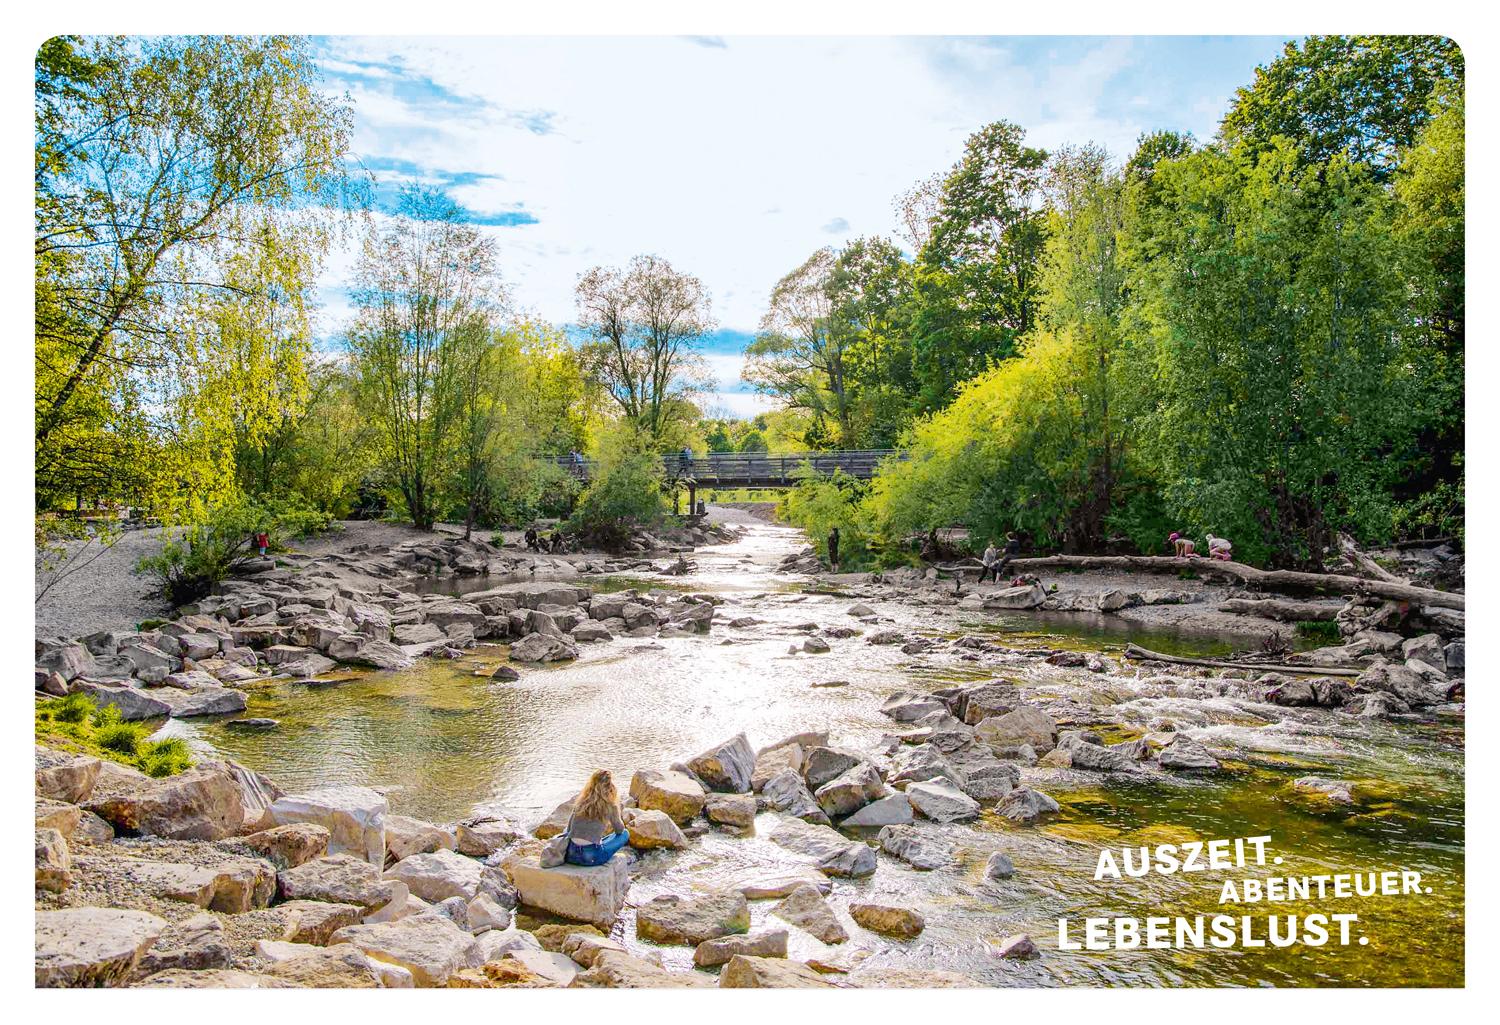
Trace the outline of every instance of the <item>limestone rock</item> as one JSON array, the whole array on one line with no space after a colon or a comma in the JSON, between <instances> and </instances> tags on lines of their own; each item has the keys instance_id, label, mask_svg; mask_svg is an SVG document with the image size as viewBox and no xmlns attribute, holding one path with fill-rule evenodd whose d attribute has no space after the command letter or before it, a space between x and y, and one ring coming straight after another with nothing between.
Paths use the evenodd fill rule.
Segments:
<instances>
[{"instance_id":1,"label":"limestone rock","mask_svg":"<svg viewBox=\"0 0 1500 1025\"><path fill-rule=\"evenodd\" d=\"M873 802L841 821L841 827L881 827L891 825L910 824L913 820L913 810L911 802L906 794L899 792Z\"/></svg>"},{"instance_id":2,"label":"limestone rock","mask_svg":"<svg viewBox=\"0 0 1500 1025\"><path fill-rule=\"evenodd\" d=\"M984 596L983 607L987 609L1031 609L1039 607L1047 600L1046 592L1040 585L1032 584L998 590Z\"/></svg>"},{"instance_id":3,"label":"limestone rock","mask_svg":"<svg viewBox=\"0 0 1500 1025\"><path fill-rule=\"evenodd\" d=\"M73 691L85 693L92 697L99 708L113 706L118 709L121 719L127 721L134 721L171 716L172 707L164 701L141 690L125 686L112 686L88 680L78 680L73 683Z\"/></svg>"},{"instance_id":4,"label":"limestone rock","mask_svg":"<svg viewBox=\"0 0 1500 1025\"><path fill-rule=\"evenodd\" d=\"M573 920L593 923L606 930L610 927L623 907L629 884L629 870L623 859L615 858L601 866L588 867L563 864L554 868L541 868L535 855L511 855L500 864L522 903Z\"/></svg>"},{"instance_id":5,"label":"limestone rock","mask_svg":"<svg viewBox=\"0 0 1500 1025\"><path fill-rule=\"evenodd\" d=\"M1201 743L1182 733L1177 733L1174 740L1158 753L1158 763L1165 768L1184 770L1215 770L1219 768L1219 763Z\"/></svg>"},{"instance_id":6,"label":"limestone rock","mask_svg":"<svg viewBox=\"0 0 1500 1025\"><path fill-rule=\"evenodd\" d=\"M385 878L398 880L405 883L412 894L428 902L437 903L456 896L467 902L479 894L483 866L479 862L447 849L440 849L435 852L413 855L398 862L385 872Z\"/></svg>"},{"instance_id":7,"label":"limestone rock","mask_svg":"<svg viewBox=\"0 0 1500 1025\"><path fill-rule=\"evenodd\" d=\"M156 973L136 984L136 988L195 989L245 989L302 988L296 983L276 978L267 974L226 968L218 969L197 970L173 969Z\"/></svg>"},{"instance_id":8,"label":"limestone rock","mask_svg":"<svg viewBox=\"0 0 1500 1025\"><path fill-rule=\"evenodd\" d=\"M67 843L62 833L54 828L36 828L35 833L35 889L61 893L72 883L71 858Z\"/></svg>"},{"instance_id":9,"label":"limestone rock","mask_svg":"<svg viewBox=\"0 0 1500 1025\"><path fill-rule=\"evenodd\" d=\"M327 854L330 836L328 828L309 822L304 822L272 827L245 837L240 841L266 858L279 870L296 867Z\"/></svg>"},{"instance_id":10,"label":"limestone rock","mask_svg":"<svg viewBox=\"0 0 1500 1025\"><path fill-rule=\"evenodd\" d=\"M225 939L223 924L212 914L204 913L170 926L144 954L135 973L138 978L159 972L177 969L195 971L228 967L233 955Z\"/></svg>"},{"instance_id":11,"label":"limestone rock","mask_svg":"<svg viewBox=\"0 0 1500 1025\"><path fill-rule=\"evenodd\" d=\"M1044 815L1060 811L1057 802L1045 793L1027 788L1019 788L1011 792L995 807L1002 816L1017 822L1028 823L1035 821Z\"/></svg>"},{"instance_id":12,"label":"limestone rock","mask_svg":"<svg viewBox=\"0 0 1500 1025\"><path fill-rule=\"evenodd\" d=\"M861 927L879 933L905 939L913 939L925 929L925 920L921 914L911 909L871 903L854 903L849 906L849 914Z\"/></svg>"},{"instance_id":13,"label":"limestone rock","mask_svg":"<svg viewBox=\"0 0 1500 1025\"><path fill-rule=\"evenodd\" d=\"M326 945L334 932L349 925L359 924L367 910L358 904L299 899L288 901L276 907L283 914L287 923L283 935L285 941L319 946Z\"/></svg>"},{"instance_id":14,"label":"limestone rock","mask_svg":"<svg viewBox=\"0 0 1500 1025\"><path fill-rule=\"evenodd\" d=\"M578 975L570 985L575 988L599 987L618 988L699 988L713 986L713 979L696 972L669 972L650 962L622 951L602 950L597 953L589 970Z\"/></svg>"},{"instance_id":15,"label":"limestone rock","mask_svg":"<svg viewBox=\"0 0 1500 1025\"><path fill-rule=\"evenodd\" d=\"M732 794L712 793L707 796L704 812L710 822L742 829L753 827L756 813L756 799L748 794Z\"/></svg>"},{"instance_id":16,"label":"limestone rock","mask_svg":"<svg viewBox=\"0 0 1500 1025\"><path fill-rule=\"evenodd\" d=\"M97 987L121 985L135 968L144 953L167 928L168 923L160 917L140 911L106 908L82 907L54 911L38 910L35 915L35 983L36 987Z\"/></svg>"},{"instance_id":17,"label":"limestone rock","mask_svg":"<svg viewBox=\"0 0 1500 1025\"><path fill-rule=\"evenodd\" d=\"M689 760L688 766L696 777L710 789L718 792L741 793L749 792L756 759L745 735L742 733Z\"/></svg>"},{"instance_id":18,"label":"limestone rock","mask_svg":"<svg viewBox=\"0 0 1500 1025\"><path fill-rule=\"evenodd\" d=\"M275 824L312 823L323 827L329 831L328 851L332 854L348 853L363 858L375 867L383 866L386 858L385 827L387 803L384 797L370 788L359 786L337 786L279 798L270 808Z\"/></svg>"},{"instance_id":19,"label":"limestone rock","mask_svg":"<svg viewBox=\"0 0 1500 1025\"><path fill-rule=\"evenodd\" d=\"M980 805L950 781L941 777L932 780L909 784L905 793L914 809L925 818L939 822L961 821L977 817L980 811Z\"/></svg>"},{"instance_id":20,"label":"limestone rock","mask_svg":"<svg viewBox=\"0 0 1500 1025\"><path fill-rule=\"evenodd\" d=\"M803 776L809 789L815 792L819 788L860 764L863 759L857 753L824 746L809 748L806 752Z\"/></svg>"},{"instance_id":21,"label":"limestone rock","mask_svg":"<svg viewBox=\"0 0 1500 1025\"><path fill-rule=\"evenodd\" d=\"M852 814L870 802L886 796L889 792L876 769L868 763L860 763L816 790L815 797L821 809L832 818L840 818Z\"/></svg>"},{"instance_id":22,"label":"limestone rock","mask_svg":"<svg viewBox=\"0 0 1500 1025\"><path fill-rule=\"evenodd\" d=\"M659 943L695 946L707 940L748 931L751 919L746 898L735 889L687 896L669 895L658 896L637 908L636 930L639 937Z\"/></svg>"},{"instance_id":23,"label":"limestone rock","mask_svg":"<svg viewBox=\"0 0 1500 1025\"><path fill-rule=\"evenodd\" d=\"M101 797L98 793L84 805L122 833L190 840L217 840L252 832L270 824L267 820L269 807L279 792L262 777L230 761L206 761L177 775L159 779L119 774L120 784Z\"/></svg>"},{"instance_id":24,"label":"limestone rock","mask_svg":"<svg viewBox=\"0 0 1500 1025\"><path fill-rule=\"evenodd\" d=\"M1034 959L1040 957L1040 952L1029 935L1023 933L1006 937L996 945L995 952L999 957L1009 959Z\"/></svg>"},{"instance_id":25,"label":"limestone rock","mask_svg":"<svg viewBox=\"0 0 1500 1025\"><path fill-rule=\"evenodd\" d=\"M35 788L37 796L72 804L78 804L88 799L99 776L101 768L101 760L90 756L76 756L39 749L36 755Z\"/></svg>"},{"instance_id":26,"label":"limestone rock","mask_svg":"<svg viewBox=\"0 0 1500 1025\"><path fill-rule=\"evenodd\" d=\"M469 932L477 934L492 930L503 930L509 928L512 918L510 911L502 906L486 893L480 893L467 904L467 919Z\"/></svg>"},{"instance_id":27,"label":"limestone rock","mask_svg":"<svg viewBox=\"0 0 1500 1025\"><path fill-rule=\"evenodd\" d=\"M1011 858L1002 852L993 852L987 860L984 872L986 879L995 880L1009 879L1014 875L1015 867Z\"/></svg>"},{"instance_id":28,"label":"limestone rock","mask_svg":"<svg viewBox=\"0 0 1500 1025\"><path fill-rule=\"evenodd\" d=\"M400 861L414 855L435 852L439 850L455 850L456 838L452 832L425 821L405 816L387 815L385 819L385 840L388 857Z\"/></svg>"},{"instance_id":29,"label":"limestone rock","mask_svg":"<svg viewBox=\"0 0 1500 1025\"><path fill-rule=\"evenodd\" d=\"M456 829L456 848L460 853L474 857L486 857L515 844L525 838L526 832L520 824L509 818L498 815L487 814L475 816L459 822Z\"/></svg>"},{"instance_id":30,"label":"limestone rock","mask_svg":"<svg viewBox=\"0 0 1500 1025\"><path fill-rule=\"evenodd\" d=\"M640 770L635 773L631 782L629 792L641 809L663 811L680 825L687 823L702 811L706 798L705 790L692 777L673 771Z\"/></svg>"},{"instance_id":31,"label":"limestone rock","mask_svg":"<svg viewBox=\"0 0 1500 1025\"><path fill-rule=\"evenodd\" d=\"M734 885L749 900L771 899L785 897L802 885L811 885L821 893L826 894L833 888L829 878L810 866L799 866L789 871L748 872L740 876Z\"/></svg>"},{"instance_id":32,"label":"limestone rock","mask_svg":"<svg viewBox=\"0 0 1500 1025\"><path fill-rule=\"evenodd\" d=\"M379 868L362 859L346 854L335 854L312 860L294 868L281 871L277 877L278 891L283 900L317 900L356 905L369 912L385 908L394 903L404 904L409 892L405 883L399 880L382 879Z\"/></svg>"},{"instance_id":33,"label":"limestone rock","mask_svg":"<svg viewBox=\"0 0 1500 1025\"><path fill-rule=\"evenodd\" d=\"M800 776L803 768L804 753L800 745L792 743L759 753L753 770L751 783L753 791L759 793L766 782L783 770L790 770Z\"/></svg>"},{"instance_id":34,"label":"limestone rock","mask_svg":"<svg viewBox=\"0 0 1500 1025\"><path fill-rule=\"evenodd\" d=\"M976 737L990 747L997 755L1004 750L1029 745L1038 755L1050 751L1057 743L1057 725L1050 715L1035 706L1023 705L1007 714L981 720L975 728Z\"/></svg>"},{"instance_id":35,"label":"limestone rock","mask_svg":"<svg viewBox=\"0 0 1500 1025\"><path fill-rule=\"evenodd\" d=\"M576 659L578 655L577 643L570 637L549 635L541 633L531 633L510 646L509 657L512 661L531 663L551 662Z\"/></svg>"},{"instance_id":36,"label":"limestone rock","mask_svg":"<svg viewBox=\"0 0 1500 1025\"><path fill-rule=\"evenodd\" d=\"M727 936L704 941L697 946L694 955L694 964L699 967L712 967L724 964L737 955L760 957L787 957L788 932L784 929L774 929L751 934Z\"/></svg>"},{"instance_id":37,"label":"limestone rock","mask_svg":"<svg viewBox=\"0 0 1500 1025\"><path fill-rule=\"evenodd\" d=\"M796 889L782 901L772 908L771 914L807 932L824 943L833 944L844 943L849 936L831 907L814 887L803 884Z\"/></svg>"},{"instance_id":38,"label":"limestone rock","mask_svg":"<svg viewBox=\"0 0 1500 1025\"><path fill-rule=\"evenodd\" d=\"M934 870L952 864L952 852L944 845L926 836L914 826L892 825L882 829L877 837L883 851L919 870Z\"/></svg>"},{"instance_id":39,"label":"limestone rock","mask_svg":"<svg viewBox=\"0 0 1500 1025\"><path fill-rule=\"evenodd\" d=\"M799 819L823 825L830 825L830 820L819 806L801 777L789 769L784 769L766 782L761 791L760 803L765 807Z\"/></svg>"},{"instance_id":40,"label":"limestone rock","mask_svg":"<svg viewBox=\"0 0 1500 1025\"><path fill-rule=\"evenodd\" d=\"M769 958L734 955L722 970L719 979L719 988L836 988L835 984L805 964L780 958Z\"/></svg>"},{"instance_id":41,"label":"limestone rock","mask_svg":"<svg viewBox=\"0 0 1500 1025\"><path fill-rule=\"evenodd\" d=\"M622 817L629 832L629 846L638 849L666 848L677 850L687 847L687 839L679 828L665 812L656 810L626 809Z\"/></svg>"},{"instance_id":42,"label":"limestone rock","mask_svg":"<svg viewBox=\"0 0 1500 1025\"><path fill-rule=\"evenodd\" d=\"M381 975L372 961L364 952L349 944L327 947L262 940L257 943L257 952L274 963L262 971L262 975L310 988L368 989L383 988Z\"/></svg>"},{"instance_id":43,"label":"limestone rock","mask_svg":"<svg viewBox=\"0 0 1500 1025\"><path fill-rule=\"evenodd\" d=\"M876 870L875 852L864 843L848 840L832 828L789 818L782 821L771 834L770 839L782 847L810 858L819 870L828 875L856 877L870 875Z\"/></svg>"},{"instance_id":44,"label":"limestone rock","mask_svg":"<svg viewBox=\"0 0 1500 1025\"><path fill-rule=\"evenodd\" d=\"M469 953L474 941L472 936L441 916L423 914L381 924L349 926L333 934L329 946L345 943L352 944L371 958L398 965L410 972L417 988L445 987L449 977L461 968L468 967Z\"/></svg>"}]
</instances>

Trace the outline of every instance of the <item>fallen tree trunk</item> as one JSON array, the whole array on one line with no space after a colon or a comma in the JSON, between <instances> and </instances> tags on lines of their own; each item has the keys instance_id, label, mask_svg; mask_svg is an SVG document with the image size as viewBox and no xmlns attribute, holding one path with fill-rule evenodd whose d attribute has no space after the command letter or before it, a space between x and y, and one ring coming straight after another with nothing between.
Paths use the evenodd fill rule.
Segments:
<instances>
[{"instance_id":1,"label":"fallen tree trunk","mask_svg":"<svg viewBox=\"0 0 1500 1025\"><path fill-rule=\"evenodd\" d=\"M1222 612L1252 615L1284 622L1319 621L1334 621L1341 606L1333 606L1312 602L1287 599L1227 599L1217 607Z\"/></svg>"},{"instance_id":2,"label":"fallen tree trunk","mask_svg":"<svg viewBox=\"0 0 1500 1025\"><path fill-rule=\"evenodd\" d=\"M1282 672L1321 676L1357 677L1365 673L1364 669L1353 667L1325 667L1317 666L1238 662L1173 656L1145 649L1129 642L1125 652L1125 658L1156 661L1166 663L1205 667L1260 670L1270 672Z\"/></svg>"},{"instance_id":3,"label":"fallen tree trunk","mask_svg":"<svg viewBox=\"0 0 1500 1025\"><path fill-rule=\"evenodd\" d=\"M1016 569L1065 568L1134 570L1148 572L1176 572L1191 571L1203 575L1220 575L1269 590L1286 591L1306 591L1329 594L1364 594L1422 605L1464 610L1465 595L1406 584L1351 576L1284 570L1264 570L1231 561L1221 561L1198 557L1184 558L1157 556L1079 556L1059 555L1011 560L1010 566Z\"/></svg>"}]
</instances>

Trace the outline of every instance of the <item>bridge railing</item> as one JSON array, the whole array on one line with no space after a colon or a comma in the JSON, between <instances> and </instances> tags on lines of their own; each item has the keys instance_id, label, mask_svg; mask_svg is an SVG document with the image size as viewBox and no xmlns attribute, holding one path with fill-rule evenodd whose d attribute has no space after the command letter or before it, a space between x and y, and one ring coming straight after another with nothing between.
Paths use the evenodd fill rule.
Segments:
<instances>
[{"instance_id":1,"label":"bridge railing","mask_svg":"<svg viewBox=\"0 0 1500 1025\"><path fill-rule=\"evenodd\" d=\"M742 487L769 486L787 486L792 484L810 468L818 473L831 474L836 470L861 479L871 479L880 461L894 454L896 450L876 449L773 454L761 453L714 453L685 460L679 455L664 456L662 462L667 481L692 480L699 486ZM591 479L595 469L594 461L578 461L562 456L557 463L582 479Z\"/></svg>"}]
</instances>

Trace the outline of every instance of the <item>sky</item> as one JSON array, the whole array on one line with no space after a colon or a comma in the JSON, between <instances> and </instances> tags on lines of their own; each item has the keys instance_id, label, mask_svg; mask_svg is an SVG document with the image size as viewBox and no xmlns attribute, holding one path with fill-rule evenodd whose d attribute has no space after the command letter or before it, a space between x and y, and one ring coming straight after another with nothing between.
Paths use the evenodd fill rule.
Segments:
<instances>
[{"instance_id":1,"label":"sky","mask_svg":"<svg viewBox=\"0 0 1500 1025\"><path fill-rule=\"evenodd\" d=\"M637 253L656 253L705 282L719 328L704 347L719 386L709 409L726 415L747 416L769 405L740 380L741 350L753 335L775 282L817 249L867 235L897 236L894 200L918 181L952 166L971 132L999 118L1023 125L1031 146L1100 143L1123 160L1142 132L1169 127L1209 139L1237 89L1280 52L1286 37L325 37L316 42L325 89L353 100L355 162L373 174L377 209L390 209L402 184L418 182L443 188L496 243L513 306L561 325L575 319L573 291L578 275L596 265L622 265ZM348 320L352 247L333 256L322 280L323 330L332 335Z\"/></svg>"}]
</instances>

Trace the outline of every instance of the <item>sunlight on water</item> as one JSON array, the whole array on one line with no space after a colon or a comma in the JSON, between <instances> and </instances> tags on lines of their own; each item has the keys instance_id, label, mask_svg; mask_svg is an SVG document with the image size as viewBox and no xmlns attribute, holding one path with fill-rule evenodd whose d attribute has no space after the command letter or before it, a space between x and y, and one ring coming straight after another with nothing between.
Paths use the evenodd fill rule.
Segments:
<instances>
[{"instance_id":1,"label":"sunlight on water","mask_svg":"<svg viewBox=\"0 0 1500 1025\"><path fill-rule=\"evenodd\" d=\"M1311 710L1272 709L1221 697L1205 701L1135 694L1127 681L935 661L853 639L833 641L828 655L787 654L804 636L798 624L859 625L846 614L850 599L795 593L798 580L772 574L769 567L802 539L784 528L757 526L739 543L699 552L694 576L610 581L604 588L661 586L722 594L721 617L753 616L765 622L742 630L719 625L706 637L587 644L578 663L522 671L515 683L488 679L507 649L482 645L457 662L423 661L409 672L357 674L347 683L323 686L274 685L251 693L247 715L276 718L279 729L243 734L208 721L178 724L182 732L271 776L287 791L354 782L386 790L393 811L442 822L491 800L541 817L601 766L625 782L636 768L664 767L743 730L757 747L799 730L828 729L850 746L867 745L892 725L877 709L892 691L1002 675L1058 694L1098 687L1097 702L1134 724L1163 714L1229 757L1224 772L1200 779L1177 776L1100 783L1064 770L1033 770L1029 781L1064 804L1060 819L1042 827L1016 827L990 814L970 825L938 827L959 854L958 868L921 874L885 858L869 880L836 880L833 903L873 899L921 907L929 925L919 939L904 944L855 929L851 943L874 951L871 963L958 970L994 985L1454 985L1463 982L1463 733L1460 721L1400 725ZM1091 877L1100 847L1269 834L1285 873L1411 868L1424 873L1431 895L1227 909L1232 914L1353 911L1369 946L1276 949L1067 952L1055 950L1059 916L1219 913L1220 873L1095 882ZM1243 641L1153 632L1102 617L1000 617L886 603L879 607L895 629L935 635L992 630L1000 643L1119 651L1127 640L1179 652L1215 655ZM634 904L660 893L721 885L747 870L786 868L786 852L764 840L710 832L682 853L645 856L631 894ZM1299 793L1290 781L1308 774L1357 781L1358 804L1340 809ZM1031 933L1046 955L1035 962L1000 961L985 943L1023 930ZM984 883L983 861L996 848L1010 854L1019 870L1010 882ZM798 932L792 956L837 954ZM692 948L662 948L668 966L689 967ZM772 902L755 902L755 925L764 924ZM619 937L638 946L628 914Z\"/></svg>"}]
</instances>

